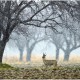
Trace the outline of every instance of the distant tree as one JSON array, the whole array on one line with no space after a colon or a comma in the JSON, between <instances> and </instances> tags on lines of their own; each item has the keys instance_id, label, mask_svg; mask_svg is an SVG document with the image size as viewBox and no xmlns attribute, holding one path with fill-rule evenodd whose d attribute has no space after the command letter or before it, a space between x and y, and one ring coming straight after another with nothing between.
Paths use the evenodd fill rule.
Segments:
<instances>
[{"instance_id":1,"label":"distant tree","mask_svg":"<svg viewBox=\"0 0 80 80\"><path fill-rule=\"evenodd\" d=\"M23 61L23 51L24 51L24 47L25 47L25 40L24 37L20 35L20 36L18 37L18 39L15 40L16 45L20 53L19 61ZM21 39L21 38L23 38ZM22 40L23 39L23 40Z\"/></svg>"},{"instance_id":2,"label":"distant tree","mask_svg":"<svg viewBox=\"0 0 80 80\"><path fill-rule=\"evenodd\" d=\"M68 30L66 30L63 35L64 35L65 43L64 41L64 46L61 48L64 52L64 61L68 61L70 56L70 53L74 50L80 47L80 45L79 41L80 41L78 36L75 34L71 32L68 32ZM67 32L66 33L66 31L67 31Z\"/></svg>"},{"instance_id":3,"label":"distant tree","mask_svg":"<svg viewBox=\"0 0 80 80\"><path fill-rule=\"evenodd\" d=\"M63 45L64 41L63 36L61 31L56 29L58 31L54 31L51 29L47 29L46 32L49 42L50 42L55 45L56 49L56 59L58 62L59 58L59 51Z\"/></svg>"},{"instance_id":4,"label":"distant tree","mask_svg":"<svg viewBox=\"0 0 80 80\"><path fill-rule=\"evenodd\" d=\"M59 51L63 45L64 39L62 38L62 34L56 34L54 33L51 37L51 38L50 42L56 46L56 59L58 62L59 58Z\"/></svg>"},{"instance_id":5,"label":"distant tree","mask_svg":"<svg viewBox=\"0 0 80 80\"><path fill-rule=\"evenodd\" d=\"M26 46L25 43L26 42L25 38L21 33L20 35L21 31L19 34L19 31L16 32L15 30L11 35L10 38L11 41L13 41L11 42L8 42L8 45L11 47L9 48L13 48L14 47L15 44L15 47L17 47L20 53L19 60L19 61L23 61L23 55L24 47ZM14 42L14 44L13 46L13 43L11 43Z\"/></svg>"},{"instance_id":6,"label":"distant tree","mask_svg":"<svg viewBox=\"0 0 80 80\"><path fill-rule=\"evenodd\" d=\"M31 61L31 54L36 44L38 44L40 42L47 39L45 38L44 29L39 29L39 28L33 27L31 26L31 27L20 27L20 28L18 28L19 30L18 30L19 32L18 33L22 34L25 37L26 41L25 41L25 44L26 44L26 52L27 52L27 55L26 55L26 61ZM18 41L19 42L19 41ZM19 43L18 43L19 44ZM24 46L24 45L23 46Z\"/></svg>"},{"instance_id":7,"label":"distant tree","mask_svg":"<svg viewBox=\"0 0 80 80\"><path fill-rule=\"evenodd\" d=\"M68 61L70 56L70 53L74 50L80 47L80 45L79 40L80 42L79 38L80 36L79 35L79 31L80 29L77 21L75 20L74 22L74 18L67 13L68 12L63 12L63 16L61 18L63 23L62 26L63 30L62 33L64 40L63 46L61 48L64 52L64 61Z\"/></svg>"},{"instance_id":8,"label":"distant tree","mask_svg":"<svg viewBox=\"0 0 80 80\"><path fill-rule=\"evenodd\" d=\"M29 35L28 38L25 36L26 38L26 45L27 51L26 49L27 52L26 61L31 61L31 54L36 45L37 44L42 41L47 39L45 37L45 36L43 31L40 30L39 32L39 30L35 28L35 30L31 29L34 30L30 32L32 32L30 37Z\"/></svg>"}]
</instances>

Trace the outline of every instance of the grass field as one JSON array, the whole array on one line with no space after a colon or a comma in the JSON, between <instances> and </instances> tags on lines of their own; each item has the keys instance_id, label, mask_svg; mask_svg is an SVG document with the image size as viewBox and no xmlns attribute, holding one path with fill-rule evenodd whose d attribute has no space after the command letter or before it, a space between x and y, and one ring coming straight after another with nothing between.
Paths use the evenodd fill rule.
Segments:
<instances>
[{"instance_id":1,"label":"grass field","mask_svg":"<svg viewBox=\"0 0 80 80\"><path fill-rule=\"evenodd\" d=\"M47 67L45 67L42 61L42 58L40 57L36 58L38 57L34 56L36 57L32 57L32 61L30 62L26 62L24 59L23 62L19 62L19 57L12 56L12 57L3 58L3 63L7 63L2 65L0 63L0 79L80 79L80 56L74 56L70 57L70 58L69 62L63 62L61 57L60 60L58 61L58 65L55 69L53 66ZM49 59L48 56L47 58ZM7 65L8 64L10 65Z\"/></svg>"},{"instance_id":2,"label":"grass field","mask_svg":"<svg viewBox=\"0 0 80 80\"><path fill-rule=\"evenodd\" d=\"M0 64L0 79L80 79L80 65L78 64L69 66L70 64L69 65L65 64L65 66L61 65L63 66L52 67L54 66L49 66L47 67L42 64L41 66L36 64L37 63L33 64L13 64L15 65L11 64L11 66L6 64Z\"/></svg>"}]
</instances>

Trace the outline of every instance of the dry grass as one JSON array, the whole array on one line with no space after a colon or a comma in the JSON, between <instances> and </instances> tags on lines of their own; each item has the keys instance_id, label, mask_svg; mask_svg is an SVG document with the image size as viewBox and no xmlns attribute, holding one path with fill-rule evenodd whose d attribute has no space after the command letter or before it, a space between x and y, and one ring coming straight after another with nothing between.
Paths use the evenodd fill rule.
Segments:
<instances>
[{"instance_id":1,"label":"dry grass","mask_svg":"<svg viewBox=\"0 0 80 80\"><path fill-rule=\"evenodd\" d=\"M36 56L32 56L31 62L26 62L25 57L24 55L24 58L23 62L19 62L19 58L18 56L14 57L16 56L8 57L6 58L5 56L3 59L3 63L7 63L13 66L14 67L19 67L19 68L11 70L1 70L0 68L0 74L1 72L0 76L0 79L4 79L2 78L7 79L80 79L80 56L74 55L75 56L70 56L70 58L69 62L65 62L61 61L63 60L63 57L60 57L60 60L58 62L58 67L54 68L53 66L49 67L47 67L43 66L42 57L38 55ZM50 59L48 56L47 59Z\"/></svg>"},{"instance_id":2,"label":"dry grass","mask_svg":"<svg viewBox=\"0 0 80 80\"><path fill-rule=\"evenodd\" d=\"M25 68L21 68L9 69L3 70L5 69L0 69L0 74L1 72L0 76L0 79L80 79L80 67L79 66L75 67L74 66L70 67L65 67L59 66L61 67L55 67L51 66L49 67L41 66L39 67L31 67L30 69L30 67L26 69Z\"/></svg>"},{"instance_id":3,"label":"dry grass","mask_svg":"<svg viewBox=\"0 0 80 80\"><path fill-rule=\"evenodd\" d=\"M9 63L18 64L23 64L21 63L26 64L27 64L26 59L25 61L26 57L24 54L23 58L23 62L19 62L19 56L13 56L9 57L9 55L6 59L6 57L3 57L3 63L6 63L11 64ZM71 62L71 64L80 63L80 56L75 55L71 55L68 63L70 64ZM31 58L31 62L34 63L42 63L43 61L42 60L42 56L36 55L37 56L32 56ZM61 57L60 55L60 61L59 59L58 64L64 64L63 59L62 55ZM47 59L50 59L50 57L47 57ZM52 59L52 58L51 57L51 59ZM65 64L66 64L66 63L65 62Z\"/></svg>"}]
</instances>

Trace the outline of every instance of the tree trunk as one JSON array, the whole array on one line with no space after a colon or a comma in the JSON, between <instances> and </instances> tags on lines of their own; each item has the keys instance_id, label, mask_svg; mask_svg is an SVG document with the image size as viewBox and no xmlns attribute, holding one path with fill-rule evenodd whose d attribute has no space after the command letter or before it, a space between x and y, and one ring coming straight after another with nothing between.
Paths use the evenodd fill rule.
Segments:
<instances>
[{"instance_id":1,"label":"tree trunk","mask_svg":"<svg viewBox=\"0 0 80 80\"><path fill-rule=\"evenodd\" d=\"M20 56L19 61L23 61L23 50L20 49L19 52L20 50Z\"/></svg>"},{"instance_id":2,"label":"tree trunk","mask_svg":"<svg viewBox=\"0 0 80 80\"><path fill-rule=\"evenodd\" d=\"M0 63L2 63L2 61L4 50L0 49Z\"/></svg>"},{"instance_id":3,"label":"tree trunk","mask_svg":"<svg viewBox=\"0 0 80 80\"><path fill-rule=\"evenodd\" d=\"M56 60L59 60L59 48L56 48Z\"/></svg>"},{"instance_id":4,"label":"tree trunk","mask_svg":"<svg viewBox=\"0 0 80 80\"><path fill-rule=\"evenodd\" d=\"M26 61L29 62L31 61L31 52L32 51L28 50L27 51Z\"/></svg>"},{"instance_id":5,"label":"tree trunk","mask_svg":"<svg viewBox=\"0 0 80 80\"><path fill-rule=\"evenodd\" d=\"M0 63L2 63L2 60L5 47L6 43L2 42L0 42Z\"/></svg>"},{"instance_id":6,"label":"tree trunk","mask_svg":"<svg viewBox=\"0 0 80 80\"><path fill-rule=\"evenodd\" d=\"M69 61L70 53L70 51L66 51L64 54L64 60L62 61Z\"/></svg>"},{"instance_id":7,"label":"tree trunk","mask_svg":"<svg viewBox=\"0 0 80 80\"><path fill-rule=\"evenodd\" d=\"M29 48L29 44L27 44L27 50L26 61L29 62L31 61L31 54L37 42L34 42Z\"/></svg>"}]
</instances>

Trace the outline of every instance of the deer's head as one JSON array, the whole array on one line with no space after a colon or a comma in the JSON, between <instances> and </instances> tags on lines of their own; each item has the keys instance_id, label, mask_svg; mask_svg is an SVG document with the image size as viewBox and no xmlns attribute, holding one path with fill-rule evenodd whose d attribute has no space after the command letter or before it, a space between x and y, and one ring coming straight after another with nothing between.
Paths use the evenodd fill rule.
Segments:
<instances>
[{"instance_id":1,"label":"deer's head","mask_svg":"<svg viewBox=\"0 0 80 80\"><path fill-rule=\"evenodd\" d=\"M45 56L44 52L42 58L45 58L46 54Z\"/></svg>"}]
</instances>

